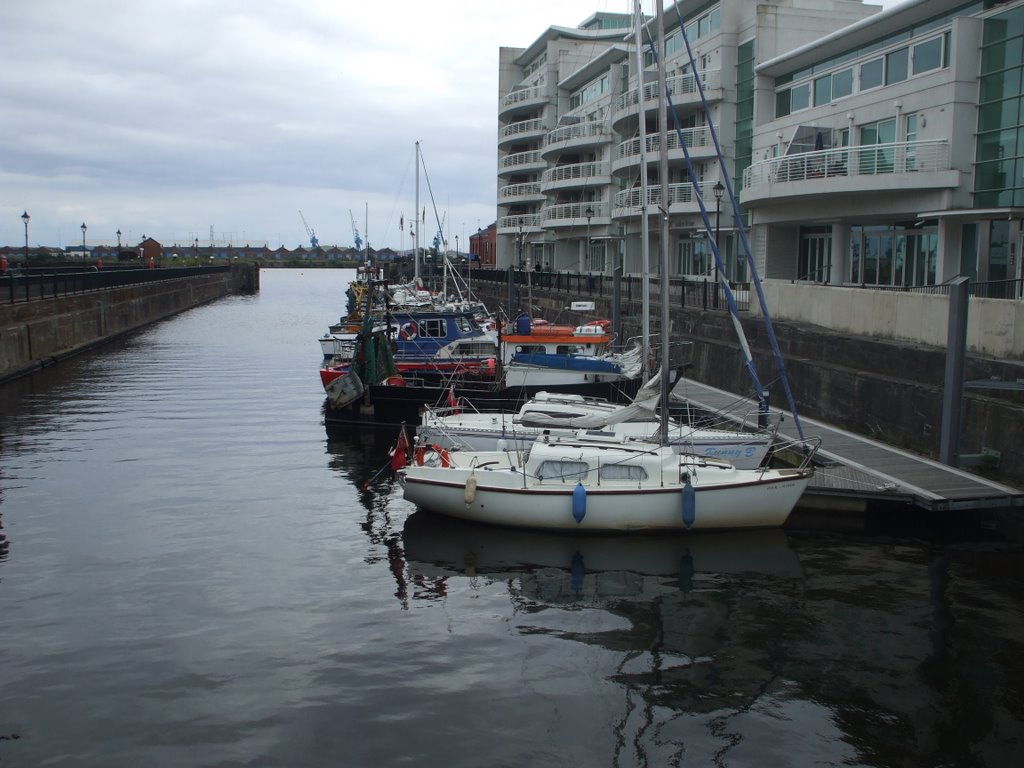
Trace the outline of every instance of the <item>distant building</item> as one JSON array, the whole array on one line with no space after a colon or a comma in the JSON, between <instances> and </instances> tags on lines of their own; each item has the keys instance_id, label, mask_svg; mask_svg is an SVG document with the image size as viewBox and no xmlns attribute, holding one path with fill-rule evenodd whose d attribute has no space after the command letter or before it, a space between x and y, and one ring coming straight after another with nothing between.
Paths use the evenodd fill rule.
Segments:
<instances>
[{"instance_id":1,"label":"distant building","mask_svg":"<svg viewBox=\"0 0 1024 768\"><path fill-rule=\"evenodd\" d=\"M473 262L473 267L490 268L496 268L496 224L492 223L484 229L479 230L474 234L470 235L470 257Z\"/></svg>"}]
</instances>

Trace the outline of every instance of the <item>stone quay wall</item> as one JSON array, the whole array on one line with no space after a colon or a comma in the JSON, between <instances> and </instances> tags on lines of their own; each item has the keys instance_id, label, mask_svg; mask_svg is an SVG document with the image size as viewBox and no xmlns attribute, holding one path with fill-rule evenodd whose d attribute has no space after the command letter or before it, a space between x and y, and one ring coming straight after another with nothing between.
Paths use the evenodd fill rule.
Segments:
<instances>
[{"instance_id":1,"label":"stone quay wall","mask_svg":"<svg viewBox=\"0 0 1024 768\"><path fill-rule=\"evenodd\" d=\"M259 267L249 264L237 264L228 272L163 280L73 295L17 303L0 303L0 383L33 372L69 356L150 324L233 293L252 293L259 288Z\"/></svg>"},{"instance_id":2,"label":"stone quay wall","mask_svg":"<svg viewBox=\"0 0 1024 768\"><path fill-rule=\"evenodd\" d=\"M935 459L939 454L946 355L945 348L835 332L812 324L776 320L773 324L798 414ZM974 470L1014 487L1024 487L1024 389L968 387L963 391L960 448L961 457L985 455L984 464ZM727 311L672 307L670 314L673 365L691 363L684 376L717 388L753 398L755 394L750 375L742 361L735 328ZM771 407L790 411L763 317L754 313L741 319L762 386L770 393ZM593 316L613 318L611 296L571 296L533 286L532 299L537 315L554 322L569 322L566 308L570 299L593 300L596 306ZM965 381L1024 382L1024 362L968 353L965 366ZM474 283L474 294L493 309L507 304L507 290L503 285ZM623 338L637 337L641 332L638 301L622 302ZM657 319L661 308L653 300L650 313Z\"/></svg>"}]
</instances>

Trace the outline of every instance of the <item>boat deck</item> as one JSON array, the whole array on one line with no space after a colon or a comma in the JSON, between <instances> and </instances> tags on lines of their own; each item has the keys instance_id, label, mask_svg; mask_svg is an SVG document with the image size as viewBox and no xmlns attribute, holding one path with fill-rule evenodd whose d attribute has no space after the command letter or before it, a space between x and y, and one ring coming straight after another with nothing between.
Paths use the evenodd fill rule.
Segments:
<instances>
[{"instance_id":1,"label":"boat deck","mask_svg":"<svg viewBox=\"0 0 1024 768\"><path fill-rule=\"evenodd\" d=\"M822 443L816 457L817 472L806 493L810 496L871 500L904 501L930 511L1005 508L1024 508L1024 491L985 478L916 454L801 416L800 420L806 437L820 436ZM737 401L749 402L748 414L756 409L756 402L740 398L735 394L685 379L676 385L673 394L685 398L694 407L711 412L726 414L736 411ZM796 440L799 436L791 412L772 407L773 424L779 414L784 416L778 432L780 438ZM743 422L738 415L731 420Z\"/></svg>"}]
</instances>

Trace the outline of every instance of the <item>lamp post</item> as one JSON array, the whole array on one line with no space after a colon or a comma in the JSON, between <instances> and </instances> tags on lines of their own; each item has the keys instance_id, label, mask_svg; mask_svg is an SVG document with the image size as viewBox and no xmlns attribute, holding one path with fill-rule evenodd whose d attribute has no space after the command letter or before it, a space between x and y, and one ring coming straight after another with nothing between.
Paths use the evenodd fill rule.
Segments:
<instances>
[{"instance_id":1,"label":"lamp post","mask_svg":"<svg viewBox=\"0 0 1024 768\"><path fill-rule=\"evenodd\" d=\"M116 235L118 239L118 256L120 259L121 241L122 232L119 228L116 232Z\"/></svg>"},{"instance_id":2,"label":"lamp post","mask_svg":"<svg viewBox=\"0 0 1024 768\"><path fill-rule=\"evenodd\" d=\"M720 228L720 210L721 202L725 189L720 180L715 183L713 188L713 192L716 202L715 239L715 249L717 252L715 260L715 281L714 306L718 308L719 276L718 262L721 257L719 238Z\"/></svg>"},{"instance_id":3,"label":"lamp post","mask_svg":"<svg viewBox=\"0 0 1024 768\"><path fill-rule=\"evenodd\" d=\"M194 260L198 265L198 239L197 236L194 240Z\"/></svg>"},{"instance_id":4,"label":"lamp post","mask_svg":"<svg viewBox=\"0 0 1024 768\"><path fill-rule=\"evenodd\" d=\"M87 227L85 223L83 222L80 227L82 231L83 241L83 254L82 259L85 260L87 254L86 249L86 233Z\"/></svg>"},{"instance_id":5,"label":"lamp post","mask_svg":"<svg viewBox=\"0 0 1024 768\"><path fill-rule=\"evenodd\" d=\"M593 208L588 203L588 205L584 212L587 222L587 237L586 260L586 269L590 270L591 254L591 220L594 214Z\"/></svg>"},{"instance_id":6,"label":"lamp post","mask_svg":"<svg viewBox=\"0 0 1024 768\"><path fill-rule=\"evenodd\" d=\"M25 233L25 254L23 267L27 269L29 258L29 244L28 227L31 216L25 211L20 218L23 220Z\"/></svg>"}]
</instances>

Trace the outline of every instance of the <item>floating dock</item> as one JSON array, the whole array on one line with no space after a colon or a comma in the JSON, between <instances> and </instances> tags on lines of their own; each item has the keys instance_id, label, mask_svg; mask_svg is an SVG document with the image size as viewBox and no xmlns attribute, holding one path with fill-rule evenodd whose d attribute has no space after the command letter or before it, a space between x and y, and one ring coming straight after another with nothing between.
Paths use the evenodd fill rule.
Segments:
<instances>
[{"instance_id":1,"label":"floating dock","mask_svg":"<svg viewBox=\"0 0 1024 768\"><path fill-rule=\"evenodd\" d=\"M841 500L867 502L904 502L928 511L982 510L1024 508L1024 491L985 478L958 468L801 416L804 437L821 437L821 446L815 458L816 474L804 497L813 503ZM748 414L757 410L756 401L743 399L734 394L685 379L675 386L674 395L684 398L692 407L727 417L736 411L738 401L749 403ZM784 440L800 439L791 412L772 408L773 417L783 416L777 435ZM734 422L742 423L743 417L733 417Z\"/></svg>"}]
</instances>

